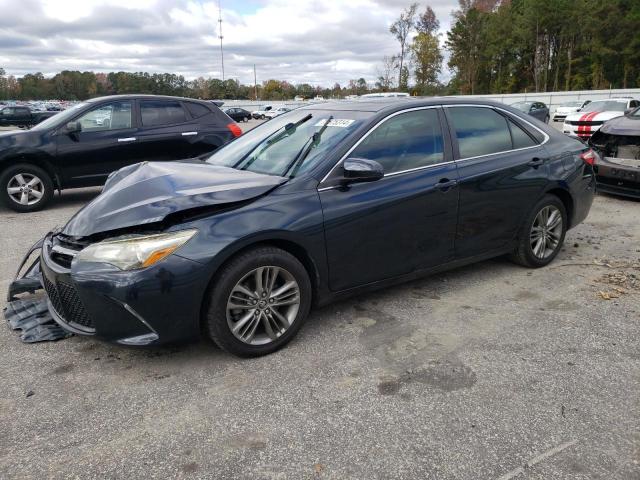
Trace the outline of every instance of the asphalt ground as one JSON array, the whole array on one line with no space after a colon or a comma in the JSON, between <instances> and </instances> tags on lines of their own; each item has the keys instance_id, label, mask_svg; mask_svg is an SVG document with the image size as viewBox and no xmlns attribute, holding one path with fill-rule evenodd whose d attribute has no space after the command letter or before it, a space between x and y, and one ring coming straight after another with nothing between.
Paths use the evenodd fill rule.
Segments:
<instances>
[{"instance_id":1,"label":"asphalt ground","mask_svg":"<svg viewBox=\"0 0 640 480\"><path fill-rule=\"evenodd\" d=\"M0 328L0 478L47 478L422 479L640 479L640 202L598 195L587 220L568 233L564 249L549 267L531 271L499 258L355 298L314 311L296 339L286 349L264 358L244 360L229 356L204 340L195 344L140 350L108 345L84 336L40 344L23 344L9 328ZM28 247L54 226L64 224L76 210L99 193L99 188L63 192L47 210L23 216L0 208L0 294L3 299L15 268Z\"/></svg>"}]
</instances>

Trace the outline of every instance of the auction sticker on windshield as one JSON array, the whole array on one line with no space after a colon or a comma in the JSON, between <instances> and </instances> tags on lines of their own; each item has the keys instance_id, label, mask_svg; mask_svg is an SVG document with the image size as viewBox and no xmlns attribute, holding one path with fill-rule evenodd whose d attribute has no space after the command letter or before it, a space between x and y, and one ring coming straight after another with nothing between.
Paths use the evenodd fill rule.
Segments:
<instances>
[{"instance_id":1,"label":"auction sticker on windshield","mask_svg":"<svg viewBox=\"0 0 640 480\"><path fill-rule=\"evenodd\" d=\"M353 124L355 120L349 119L333 119L326 125L329 127L339 127L344 128L348 127L352 124ZM319 127L323 126L325 124L326 120L327 119L321 119L313 126Z\"/></svg>"}]
</instances>

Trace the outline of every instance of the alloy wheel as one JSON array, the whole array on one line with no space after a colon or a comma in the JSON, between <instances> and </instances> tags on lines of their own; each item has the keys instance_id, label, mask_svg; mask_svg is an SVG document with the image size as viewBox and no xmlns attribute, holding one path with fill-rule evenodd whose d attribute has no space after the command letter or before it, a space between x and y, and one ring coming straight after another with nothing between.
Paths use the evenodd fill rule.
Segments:
<instances>
[{"instance_id":1,"label":"alloy wheel","mask_svg":"<svg viewBox=\"0 0 640 480\"><path fill-rule=\"evenodd\" d=\"M236 338L244 343L252 345L265 345L278 339L289 329L296 318L300 307L300 288L296 280L291 273L281 267L271 266L265 266L254 269L239 280L231 291L227 301L226 314L228 327Z\"/></svg>"},{"instance_id":2,"label":"alloy wheel","mask_svg":"<svg viewBox=\"0 0 640 480\"><path fill-rule=\"evenodd\" d=\"M18 173L11 178L7 184L7 190L9 198L13 201L18 204L27 206L36 204L41 200L45 193L45 186L41 179L36 175L28 173Z\"/></svg>"},{"instance_id":3,"label":"alloy wheel","mask_svg":"<svg viewBox=\"0 0 640 480\"><path fill-rule=\"evenodd\" d=\"M555 252L559 245L563 230L563 221L562 214L556 206L551 205L547 205L540 210L536 216L532 225L530 235L530 245L534 256L540 259L546 259Z\"/></svg>"}]
</instances>

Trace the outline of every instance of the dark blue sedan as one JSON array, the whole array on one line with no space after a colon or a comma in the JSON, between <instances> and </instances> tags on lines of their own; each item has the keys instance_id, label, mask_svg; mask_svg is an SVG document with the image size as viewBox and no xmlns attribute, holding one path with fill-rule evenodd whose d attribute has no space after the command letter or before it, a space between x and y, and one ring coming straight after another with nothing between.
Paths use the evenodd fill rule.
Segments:
<instances>
[{"instance_id":1,"label":"dark blue sedan","mask_svg":"<svg viewBox=\"0 0 640 480\"><path fill-rule=\"evenodd\" d=\"M592 165L597 155L582 143L566 136L514 108L490 102L432 98L330 103L297 109L253 129L213 154L207 161L147 162L126 167L111 175L102 194L77 213L65 227L44 237L39 261L51 315L66 330L126 345L146 345L190 339L204 333L227 351L242 356L258 356L275 351L291 340L302 326L311 308L343 297L504 254L528 268L549 265L562 247L566 231L585 219L593 201L595 183Z\"/></svg>"}]
</instances>

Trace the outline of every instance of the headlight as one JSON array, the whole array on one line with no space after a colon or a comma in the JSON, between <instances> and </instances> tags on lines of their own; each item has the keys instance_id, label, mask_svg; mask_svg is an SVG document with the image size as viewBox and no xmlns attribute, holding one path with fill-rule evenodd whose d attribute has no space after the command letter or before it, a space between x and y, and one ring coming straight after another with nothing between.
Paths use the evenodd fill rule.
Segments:
<instances>
[{"instance_id":1,"label":"headlight","mask_svg":"<svg viewBox=\"0 0 640 480\"><path fill-rule=\"evenodd\" d=\"M93 244L81 251L76 257L77 261L108 263L124 270L140 269L153 265L174 252L183 245L196 234L198 230L192 229L166 233L132 237L112 240L108 240Z\"/></svg>"}]
</instances>

